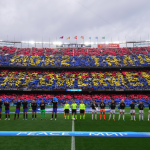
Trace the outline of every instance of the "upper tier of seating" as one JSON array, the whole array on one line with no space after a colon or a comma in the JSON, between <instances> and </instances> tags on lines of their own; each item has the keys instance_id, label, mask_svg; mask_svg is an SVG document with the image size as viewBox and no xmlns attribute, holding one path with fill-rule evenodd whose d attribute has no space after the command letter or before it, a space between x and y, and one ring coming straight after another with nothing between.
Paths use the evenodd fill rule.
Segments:
<instances>
[{"instance_id":1,"label":"upper tier of seating","mask_svg":"<svg viewBox=\"0 0 150 150\"><path fill-rule=\"evenodd\" d=\"M103 50L105 49L95 49L97 48L90 49L84 49L86 48L78 49L60 49L40 48L42 49L35 48L29 49L31 48L24 48L6 47L2 47L4 48L0 48L0 66L17 66L22 67L20 66L49 67L136 67L134 66L138 67L140 66L145 67L150 65L150 47L144 48L127 48L109 49Z\"/></svg>"},{"instance_id":2,"label":"upper tier of seating","mask_svg":"<svg viewBox=\"0 0 150 150\"><path fill-rule=\"evenodd\" d=\"M5 47L0 47L0 55L24 55L24 56L28 55L37 56L35 55L41 56L45 55L58 56L66 56L64 55L71 56L104 56L113 55L111 56L124 55L136 55L141 54L146 55L150 54L150 47L142 47L138 48L138 47L133 48L129 47L125 48L90 48L55 48L34 48L36 47L30 48L23 48L9 47L3 46Z\"/></svg>"}]
</instances>

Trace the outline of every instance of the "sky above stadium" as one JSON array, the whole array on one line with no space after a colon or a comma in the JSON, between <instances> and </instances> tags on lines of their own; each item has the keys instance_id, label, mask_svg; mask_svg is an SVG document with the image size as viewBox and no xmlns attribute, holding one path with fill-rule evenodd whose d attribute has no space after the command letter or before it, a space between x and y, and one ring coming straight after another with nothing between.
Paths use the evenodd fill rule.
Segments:
<instances>
[{"instance_id":1,"label":"sky above stadium","mask_svg":"<svg viewBox=\"0 0 150 150\"><path fill-rule=\"evenodd\" d=\"M98 42L104 42L103 38L101 37L105 37L105 42L118 41L141 40L148 40L148 36L150 33L150 22L149 18L150 12L149 5L150 7L150 0L26 0L22 1L18 0L0 0L0 40L13 40L28 41L42 41L42 36L44 41L57 41L62 41L58 37L64 36L63 42L67 42L67 37L71 36L70 42L76 42L73 36L78 36L78 42L82 42L83 40L79 37L84 36L84 41L89 41L89 37L91 37L91 41L96 42L95 37L98 37Z\"/></svg>"}]
</instances>

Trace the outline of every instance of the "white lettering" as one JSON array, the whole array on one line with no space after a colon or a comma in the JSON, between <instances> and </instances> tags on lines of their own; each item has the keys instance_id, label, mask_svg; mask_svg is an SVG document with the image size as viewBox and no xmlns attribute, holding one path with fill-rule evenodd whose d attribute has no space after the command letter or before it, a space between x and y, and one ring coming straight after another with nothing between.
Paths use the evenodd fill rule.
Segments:
<instances>
[{"instance_id":1,"label":"white lettering","mask_svg":"<svg viewBox=\"0 0 150 150\"><path fill-rule=\"evenodd\" d=\"M89 133L89 135L96 135L96 136L100 135L105 136L103 133Z\"/></svg>"}]
</instances>

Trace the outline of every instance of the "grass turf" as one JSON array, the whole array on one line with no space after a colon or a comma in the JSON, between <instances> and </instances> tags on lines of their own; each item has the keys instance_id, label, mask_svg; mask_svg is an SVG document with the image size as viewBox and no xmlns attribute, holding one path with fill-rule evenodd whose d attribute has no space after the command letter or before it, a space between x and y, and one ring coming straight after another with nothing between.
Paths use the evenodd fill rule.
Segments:
<instances>
[{"instance_id":1,"label":"grass turf","mask_svg":"<svg viewBox=\"0 0 150 150\"><path fill-rule=\"evenodd\" d=\"M86 114L86 120L79 120L79 113L78 115L78 119L75 123L75 131L112 131L116 132L127 131L150 132L150 122L147 121L148 112L148 108L145 108L145 113L144 117L145 121L139 121L137 114L136 117L136 121L130 121L130 115L128 114L125 115L125 121L122 120L118 121L118 114L116 114L116 119L115 123L111 118L111 121L108 121L109 114L106 114L106 121L102 120L100 122L98 114L98 120L91 120L91 114ZM20 120L13 120L14 114L11 114L11 121L4 121L6 115L2 114L2 120L0 121L0 125L1 131L71 131L72 129L71 114L70 116L70 120L65 121L63 115L64 114L58 114L58 118L57 121L50 121L51 114L47 114L47 120L40 120L40 114L37 114L37 120L32 120L31 114L28 115L28 121L22 121L24 115L20 114ZM43 149L48 150L46 149L61 150L67 150L71 149L71 137L0 137L0 141L1 149L5 150L6 149L12 149L10 150L16 149L23 150L28 149L39 150ZM93 149L97 150L104 149L113 149L120 148L124 150L129 149L138 149L149 148L149 138L126 138L94 137L75 137L75 144L76 150L89 150ZM14 112L16 107L10 107L10 112ZM131 110L128 108L126 108L126 112L128 112ZM138 113L138 109L136 107L136 113ZM4 112L4 107L3 110Z\"/></svg>"}]
</instances>

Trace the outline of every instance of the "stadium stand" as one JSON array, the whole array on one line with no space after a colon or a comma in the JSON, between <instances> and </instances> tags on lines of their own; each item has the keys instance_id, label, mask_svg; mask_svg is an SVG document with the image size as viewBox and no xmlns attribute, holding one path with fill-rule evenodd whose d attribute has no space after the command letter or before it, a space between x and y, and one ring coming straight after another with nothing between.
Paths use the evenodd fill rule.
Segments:
<instances>
[{"instance_id":1,"label":"stadium stand","mask_svg":"<svg viewBox=\"0 0 150 150\"><path fill-rule=\"evenodd\" d=\"M128 90L149 89L150 87L150 70L146 70L140 69L142 70L136 70L104 71L54 71L40 70L36 71L32 70L25 71L27 70L1 70L0 75L0 88L3 89L12 89L16 88L27 89L42 89L40 90L51 89L55 90L58 89L76 88L89 89L108 89L113 90L117 89Z\"/></svg>"},{"instance_id":2,"label":"stadium stand","mask_svg":"<svg viewBox=\"0 0 150 150\"><path fill-rule=\"evenodd\" d=\"M139 104L140 101L143 101L145 105L149 103L150 95L150 94L105 94L107 93L99 94L61 94L57 93L56 95L52 94L43 94L45 93L37 94L19 94L11 93L9 94L0 94L0 98L4 101L8 100L10 103L16 100L17 99L23 101L25 97L29 103L30 102L33 100L36 100L37 103L40 103L42 99L43 100L50 104L54 96L57 97L59 105L64 104L66 100L69 100L69 104L70 102L71 104L74 99L77 104L78 104L83 100L86 105L90 105L92 101L93 100L95 100L98 104L102 99L108 106L110 102L111 104L111 100L114 99L117 105L121 100L121 99L125 99L124 100L127 106L128 105L132 102L130 101L134 101L135 104Z\"/></svg>"},{"instance_id":3,"label":"stadium stand","mask_svg":"<svg viewBox=\"0 0 150 150\"><path fill-rule=\"evenodd\" d=\"M38 102L42 99L48 102L50 102L54 95L52 94L32 94L32 91L66 91L66 89L81 89L87 91L94 91L98 93L86 94L61 94L57 93L56 96L59 100L60 104L64 104L66 99L75 99L76 103L79 103L82 98L86 104L90 104L91 100L95 99L97 103L103 99L108 105L113 98L118 103L121 99L125 99L125 103L128 104L133 100L137 103L141 100L147 104L149 102L150 96L149 94L125 94L125 91L146 91L150 89L150 71L148 67L146 69L142 68L139 69L138 67L142 66L142 67L150 65L150 47L132 48L117 48L113 49L87 48L56 48L58 49L50 48L26 48L4 47L0 47L0 66L3 67L0 71L0 90L5 92L0 94L0 98L4 100L12 101L16 99L21 99L27 98L28 102L34 99ZM124 91L124 94L108 94L104 93L99 95L99 91ZM19 91L23 92L26 91L31 91L27 94L15 94ZM5 94L7 90L15 92L12 94ZM79 69L83 67L88 69L86 71ZM119 69L112 70L111 67L118 67ZM131 70L132 66L136 66L137 68ZM127 66L129 69L121 69ZM69 69L63 69L63 67L67 67ZM35 69L27 68L29 67L33 67ZM40 67L45 68L47 69L40 69ZM94 68L101 68L95 70ZM91 70L87 68L92 68ZM7 66L7 68L3 69ZM108 70L107 68L111 68Z\"/></svg>"},{"instance_id":4,"label":"stadium stand","mask_svg":"<svg viewBox=\"0 0 150 150\"><path fill-rule=\"evenodd\" d=\"M150 64L150 47L144 48L146 47L138 48L124 48L108 49L88 48L90 49L83 48L73 49L69 48L65 49L41 48L25 48L5 47L1 47L0 50L0 65L3 66L19 66L50 67L93 67L97 68L102 67L137 67L142 66L140 67L149 66Z\"/></svg>"}]
</instances>

